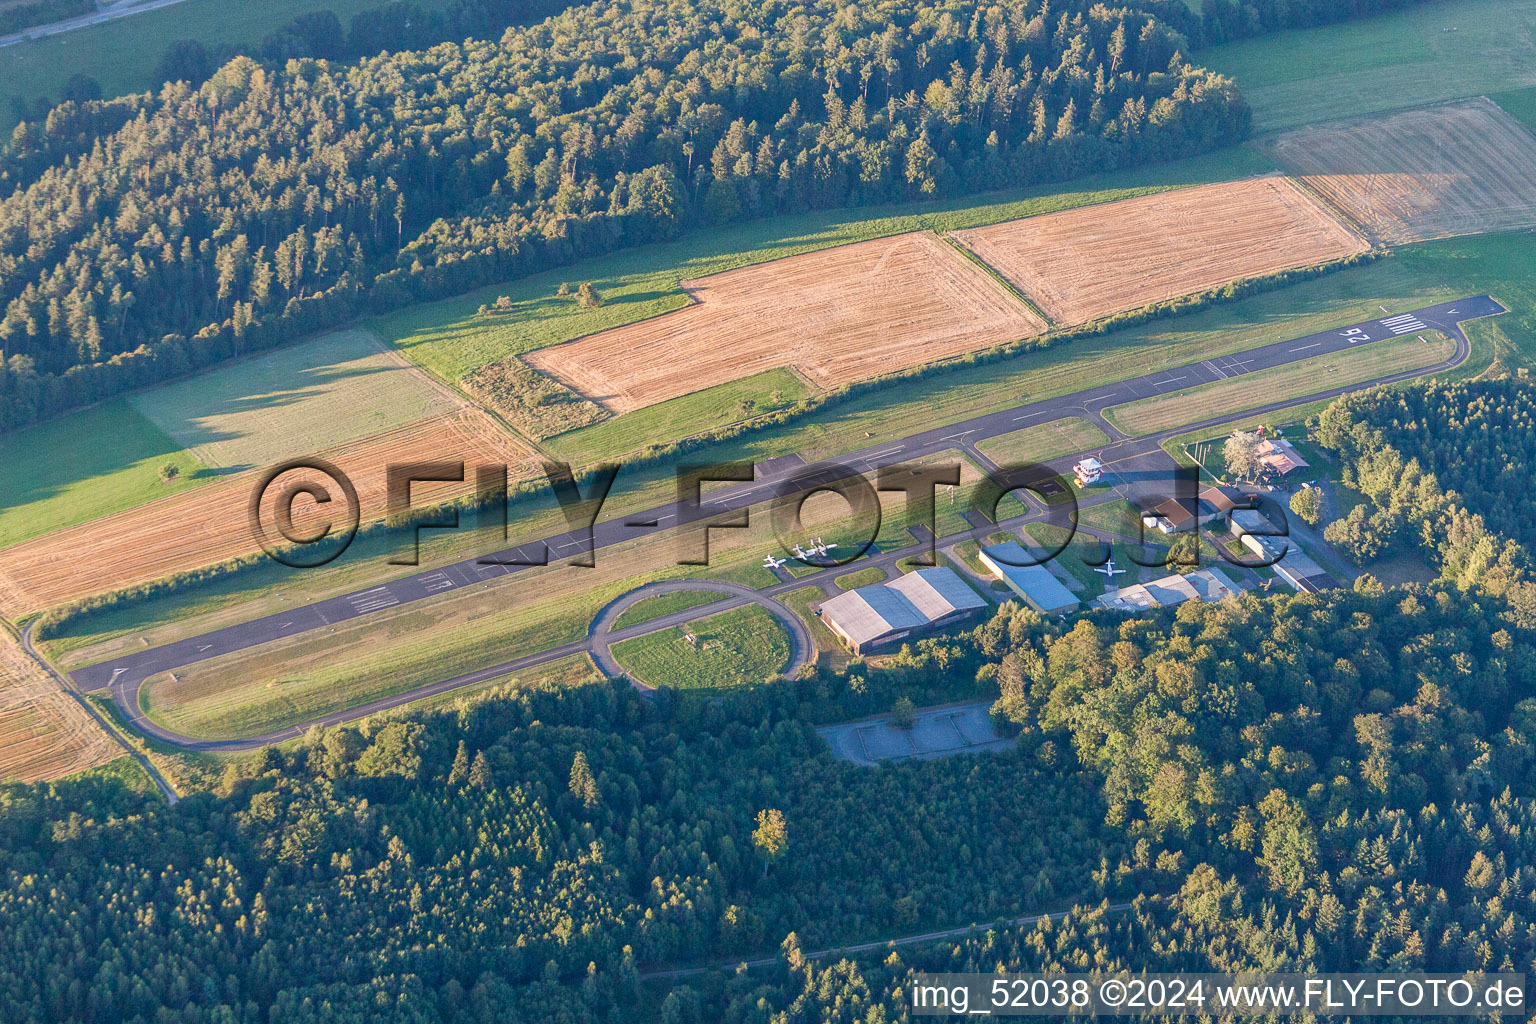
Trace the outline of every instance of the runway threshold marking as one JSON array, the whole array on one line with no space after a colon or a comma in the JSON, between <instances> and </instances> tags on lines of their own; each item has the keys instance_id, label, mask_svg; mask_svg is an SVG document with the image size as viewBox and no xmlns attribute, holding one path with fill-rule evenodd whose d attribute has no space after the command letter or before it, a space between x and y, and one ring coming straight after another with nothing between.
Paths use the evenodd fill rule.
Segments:
<instances>
[{"instance_id":1,"label":"runway threshold marking","mask_svg":"<svg viewBox=\"0 0 1536 1024\"><path fill-rule=\"evenodd\" d=\"M1399 336L1425 329L1426 325L1416 316L1411 314L1406 314L1399 316L1381 320L1380 323L1395 335Z\"/></svg>"}]
</instances>

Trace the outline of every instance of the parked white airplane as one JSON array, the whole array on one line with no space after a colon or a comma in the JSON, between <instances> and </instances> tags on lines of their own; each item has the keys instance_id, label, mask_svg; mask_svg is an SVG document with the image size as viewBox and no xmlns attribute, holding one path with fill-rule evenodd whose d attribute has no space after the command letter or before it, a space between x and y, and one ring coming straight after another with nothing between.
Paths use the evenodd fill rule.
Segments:
<instances>
[{"instance_id":1,"label":"parked white airplane","mask_svg":"<svg viewBox=\"0 0 1536 1024\"><path fill-rule=\"evenodd\" d=\"M828 555L829 551L828 546L823 543L820 538L818 538L815 545L815 549L816 553L824 557Z\"/></svg>"},{"instance_id":2,"label":"parked white airplane","mask_svg":"<svg viewBox=\"0 0 1536 1024\"><path fill-rule=\"evenodd\" d=\"M804 560L808 559L810 557L810 553L805 550L798 544L793 547L793 551L797 558Z\"/></svg>"},{"instance_id":3,"label":"parked white airplane","mask_svg":"<svg viewBox=\"0 0 1536 1024\"><path fill-rule=\"evenodd\" d=\"M824 554L827 549L833 549L839 546L836 542L824 542L819 536L817 539L817 546Z\"/></svg>"},{"instance_id":4,"label":"parked white airplane","mask_svg":"<svg viewBox=\"0 0 1536 1024\"><path fill-rule=\"evenodd\" d=\"M776 570L787 564L785 560L776 559L771 553L764 558L763 566L770 570Z\"/></svg>"},{"instance_id":5,"label":"parked white airplane","mask_svg":"<svg viewBox=\"0 0 1536 1024\"><path fill-rule=\"evenodd\" d=\"M1115 569L1112 556L1103 567L1096 567L1094 571L1104 574L1112 581L1114 576L1124 574L1127 570L1119 569Z\"/></svg>"}]
</instances>

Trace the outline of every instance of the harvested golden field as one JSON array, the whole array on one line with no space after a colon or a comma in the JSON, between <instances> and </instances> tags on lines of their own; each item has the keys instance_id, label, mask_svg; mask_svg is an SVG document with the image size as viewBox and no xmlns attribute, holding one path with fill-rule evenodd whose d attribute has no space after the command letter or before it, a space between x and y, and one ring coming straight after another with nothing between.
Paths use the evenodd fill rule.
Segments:
<instances>
[{"instance_id":1,"label":"harvested golden field","mask_svg":"<svg viewBox=\"0 0 1536 1024\"><path fill-rule=\"evenodd\" d=\"M53 680L27 656L10 634L0 630L0 780L31 782L55 779L103 764L122 756L125 751L102 730L75 701L61 692Z\"/></svg>"},{"instance_id":2,"label":"harvested golden field","mask_svg":"<svg viewBox=\"0 0 1536 1024\"><path fill-rule=\"evenodd\" d=\"M1045 325L999 283L929 232L913 232L798 255L682 283L696 304L671 313L529 353L526 361L619 414L778 367L792 366L819 387L828 388L1036 335Z\"/></svg>"},{"instance_id":3,"label":"harvested golden field","mask_svg":"<svg viewBox=\"0 0 1536 1024\"><path fill-rule=\"evenodd\" d=\"M247 506L261 471L251 471L231 477L228 483L185 492L0 551L0 612L10 617L258 551L248 520ZM475 464L507 462L510 478L518 479L538 472L533 451L477 409L464 408L452 413L431 417L322 453L348 475L357 489L364 523L382 517L385 507L386 467L393 462L465 461L465 483L413 484L412 499L418 506L455 497L473 490ZM314 504L306 497L294 501L294 524L300 532L313 523Z\"/></svg>"},{"instance_id":4,"label":"harvested golden field","mask_svg":"<svg viewBox=\"0 0 1536 1024\"><path fill-rule=\"evenodd\" d=\"M954 237L1005 278L1059 325L1076 324L1223 285L1232 281L1325 262L1367 250L1368 244L1288 180L1272 176L1184 189L956 232Z\"/></svg>"},{"instance_id":5,"label":"harvested golden field","mask_svg":"<svg viewBox=\"0 0 1536 1024\"><path fill-rule=\"evenodd\" d=\"M1536 138L1489 99L1477 98L1456 103L1286 132L1267 143L1270 151L1289 170L1382 242L1396 244L1467 234L1536 227Z\"/></svg>"}]
</instances>

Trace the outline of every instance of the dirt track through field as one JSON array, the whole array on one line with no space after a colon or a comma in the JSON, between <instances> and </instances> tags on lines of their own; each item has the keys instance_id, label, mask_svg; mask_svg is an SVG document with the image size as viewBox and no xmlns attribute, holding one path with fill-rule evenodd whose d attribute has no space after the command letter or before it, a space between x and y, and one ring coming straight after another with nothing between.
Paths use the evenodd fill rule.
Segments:
<instances>
[{"instance_id":1,"label":"dirt track through field","mask_svg":"<svg viewBox=\"0 0 1536 1024\"><path fill-rule=\"evenodd\" d=\"M1446 105L1307 128L1282 134L1267 144L1275 157L1309 186L1383 242L1395 244L1490 231L1507 231L1536 226L1536 138L1492 101L1478 98Z\"/></svg>"},{"instance_id":2,"label":"dirt track through field","mask_svg":"<svg viewBox=\"0 0 1536 1024\"><path fill-rule=\"evenodd\" d=\"M956 232L953 236L1009 281L1057 323L1069 325L1220 286L1231 281L1324 262L1364 251L1369 245L1286 178L1272 176L1178 190Z\"/></svg>"},{"instance_id":3,"label":"dirt track through field","mask_svg":"<svg viewBox=\"0 0 1536 1024\"><path fill-rule=\"evenodd\" d=\"M527 354L525 360L589 398L621 413L778 367L791 366L824 389L1037 335L1045 327L1038 317L997 281L929 232L913 232L799 255L682 283L696 304L674 312Z\"/></svg>"},{"instance_id":4,"label":"dirt track through field","mask_svg":"<svg viewBox=\"0 0 1536 1024\"><path fill-rule=\"evenodd\" d=\"M261 469L232 476L227 483L211 484L0 551L0 614L12 617L90 595L126 587L258 551L248 520L248 503ZM416 484L412 489L413 503L420 505L469 493L474 487L474 465L491 462L508 463L511 480L529 476L537 470L533 451L478 410L466 409L413 422L322 454L350 476L358 492L364 522L381 517L385 506L386 466L394 462L465 461L465 483ZM295 526L301 531L316 521L304 514L310 499L295 501Z\"/></svg>"}]
</instances>

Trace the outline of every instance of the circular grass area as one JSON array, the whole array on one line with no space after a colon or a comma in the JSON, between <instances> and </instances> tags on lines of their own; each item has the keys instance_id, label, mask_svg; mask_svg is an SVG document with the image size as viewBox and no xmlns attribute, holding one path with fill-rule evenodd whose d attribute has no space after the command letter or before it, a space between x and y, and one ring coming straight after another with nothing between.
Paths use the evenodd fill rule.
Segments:
<instances>
[{"instance_id":1,"label":"circular grass area","mask_svg":"<svg viewBox=\"0 0 1536 1024\"><path fill-rule=\"evenodd\" d=\"M613 644L611 655L637 681L651 686L698 690L720 690L762 683L781 672L789 661L791 648L789 636L772 614L760 606L754 605L730 610L678 627L672 627Z\"/></svg>"}]
</instances>

